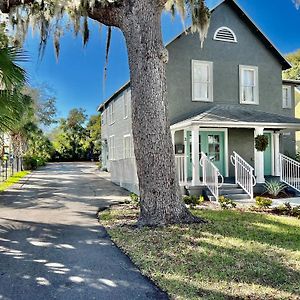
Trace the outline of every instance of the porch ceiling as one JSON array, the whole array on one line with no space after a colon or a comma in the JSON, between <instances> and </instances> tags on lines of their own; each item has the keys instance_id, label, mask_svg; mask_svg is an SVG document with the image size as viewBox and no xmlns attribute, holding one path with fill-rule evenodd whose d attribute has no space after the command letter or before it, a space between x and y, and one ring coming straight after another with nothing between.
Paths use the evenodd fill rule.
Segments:
<instances>
[{"instance_id":1,"label":"porch ceiling","mask_svg":"<svg viewBox=\"0 0 300 300\"><path fill-rule=\"evenodd\" d=\"M300 119L292 117L256 110L249 107L249 105L241 106L243 105L230 105L222 104L218 105L208 104L198 111L186 115L172 123L171 129L183 128L189 126L196 125L210 127L254 128L259 127L281 129L291 128L300 130Z\"/></svg>"}]
</instances>

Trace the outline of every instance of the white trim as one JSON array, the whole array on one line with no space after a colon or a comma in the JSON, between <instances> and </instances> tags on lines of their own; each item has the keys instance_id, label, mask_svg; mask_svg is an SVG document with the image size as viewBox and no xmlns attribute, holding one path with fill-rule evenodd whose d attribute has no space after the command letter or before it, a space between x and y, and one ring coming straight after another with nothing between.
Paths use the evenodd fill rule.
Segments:
<instances>
[{"instance_id":1,"label":"white trim","mask_svg":"<svg viewBox=\"0 0 300 300\"><path fill-rule=\"evenodd\" d=\"M300 123L298 124L294 123L261 123L239 122L223 122L218 124L214 123L205 122L199 121L188 120L171 125L171 129L174 130L182 130L188 127L199 124L199 126L201 126L211 128L249 128L254 129L257 127L271 128L278 129L296 129L300 130Z\"/></svg>"},{"instance_id":2,"label":"white trim","mask_svg":"<svg viewBox=\"0 0 300 300\"><path fill-rule=\"evenodd\" d=\"M247 104L258 105L259 103L259 84L258 67L256 66L243 65L239 65L239 99L241 104ZM244 70L254 71L254 95L254 101L245 101L242 99L243 95L243 71L246 71Z\"/></svg>"},{"instance_id":3,"label":"white trim","mask_svg":"<svg viewBox=\"0 0 300 300\"><path fill-rule=\"evenodd\" d=\"M213 102L213 62L209 61L193 60L191 62L191 75L192 79L191 83L192 93L192 101L209 102ZM209 85L208 98L196 98L194 94L194 69L196 65L204 65L208 66L209 73L208 76L209 80L208 85Z\"/></svg>"},{"instance_id":4,"label":"white trim","mask_svg":"<svg viewBox=\"0 0 300 300\"><path fill-rule=\"evenodd\" d=\"M220 41L233 43L237 43L237 38L235 34L232 29L228 28L230 27L223 26L219 28L215 31L213 39L217 41ZM218 38L217 35L218 35L220 31L223 31L221 30L225 30L229 31L232 35L234 40L229 40L225 38Z\"/></svg>"},{"instance_id":5,"label":"white trim","mask_svg":"<svg viewBox=\"0 0 300 300\"><path fill-rule=\"evenodd\" d=\"M291 109L292 107L292 87L289 85L283 85L282 88L282 108L287 109ZM286 89L287 91L287 97L289 98L285 99L284 100L283 90Z\"/></svg>"},{"instance_id":6,"label":"white trim","mask_svg":"<svg viewBox=\"0 0 300 300\"><path fill-rule=\"evenodd\" d=\"M224 132L224 158L225 172L225 176L223 177L229 177L229 161L228 152L229 154L228 147L228 129L226 128L204 128L200 127L199 130L199 132L203 131L203 132L207 131Z\"/></svg>"}]
</instances>

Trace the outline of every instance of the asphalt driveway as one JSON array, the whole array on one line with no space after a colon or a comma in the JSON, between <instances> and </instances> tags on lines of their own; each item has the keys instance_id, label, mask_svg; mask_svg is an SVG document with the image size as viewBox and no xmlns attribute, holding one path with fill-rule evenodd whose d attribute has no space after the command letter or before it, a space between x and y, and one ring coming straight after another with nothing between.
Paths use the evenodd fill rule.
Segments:
<instances>
[{"instance_id":1,"label":"asphalt driveway","mask_svg":"<svg viewBox=\"0 0 300 300\"><path fill-rule=\"evenodd\" d=\"M96 174L95 165L90 163L62 163L51 164L47 167L32 174L23 186L18 186L0 195L0 299L65 299L166 299L165 295L140 273L127 257L111 242L104 229L97 223L96 214L98 209L111 203L127 197L127 193L110 182L104 173Z\"/></svg>"}]
</instances>

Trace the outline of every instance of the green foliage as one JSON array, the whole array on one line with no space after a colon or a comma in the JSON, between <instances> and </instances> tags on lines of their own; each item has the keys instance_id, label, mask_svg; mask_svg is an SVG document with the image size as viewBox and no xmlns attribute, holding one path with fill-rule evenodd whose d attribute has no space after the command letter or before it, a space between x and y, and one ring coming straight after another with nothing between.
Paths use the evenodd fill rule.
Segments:
<instances>
[{"instance_id":1,"label":"green foliage","mask_svg":"<svg viewBox=\"0 0 300 300\"><path fill-rule=\"evenodd\" d=\"M191 206L192 207L197 206L195 205L200 205L200 204L205 201L204 200L203 196L198 197L194 195L190 195L192 196L184 196L183 199L184 203Z\"/></svg>"},{"instance_id":2,"label":"green foliage","mask_svg":"<svg viewBox=\"0 0 300 300\"><path fill-rule=\"evenodd\" d=\"M101 120L100 115L91 116L86 125L87 117L84 109L72 109L66 119L61 119L58 127L54 129L50 135L55 152L53 155L53 160L65 160L69 161L80 160L86 160L97 159L101 152L101 145L100 141L101 133Z\"/></svg>"},{"instance_id":3,"label":"green foliage","mask_svg":"<svg viewBox=\"0 0 300 300\"><path fill-rule=\"evenodd\" d=\"M300 80L300 49L293 53L289 54L286 56L287 60L291 63L293 67L290 69L283 72L283 76L285 79L289 79Z\"/></svg>"},{"instance_id":4,"label":"green foliage","mask_svg":"<svg viewBox=\"0 0 300 300\"><path fill-rule=\"evenodd\" d=\"M271 195L275 197L279 195L278 194L286 188L286 186L285 184L278 181L270 180L272 181L267 181L264 185L266 192L267 192Z\"/></svg>"},{"instance_id":5,"label":"green foliage","mask_svg":"<svg viewBox=\"0 0 300 300\"><path fill-rule=\"evenodd\" d=\"M223 196L220 196L219 199L219 203L222 209L227 209L234 208L236 207L236 203L231 199Z\"/></svg>"},{"instance_id":6,"label":"green foliage","mask_svg":"<svg viewBox=\"0 0 300 300\"><path fill-rule=\"evenodd\" d=\"M267 208L271 206L273 201L270 199L265 197L257 196L255 199L256 205L260 208Z\"/></svg>"},{"instance_id":7,"label":"green foliage","mask_svg":"<svg viewBox=\"0 0 300 300\"><path fill-rule=\"evenodd\" d=\"M255 146L256 150L261 151L262 151L262 152L266 150L268 146L268 137L264 135L257 135L255 138Z\"/></svg>"},{"instance_id":8,"label":"green foliage","mask_svg":"<svg viewBox=\"0 0 300 300\"><path fill-rule=\"evenodd\" d=\"M37 169L38 165L38 163L37 159L30 156L24 156L23 159L23 166L24 170L33 170Z\"/></svg>"},{"instance_id":9,"label":"green foliage","mask_svg":"<svg viewBox=\"0 0 300 300\"><path fill-rule=\"evenodd\" d=\"M279 206L272 209L272 212L279 215L285 215L299 218L300 220L300 206L298 206L292 207L290 203L288 202L287 202L282 205Z\"/></svg>"},{"instance_id":10,"label":"green foliage","mask_svg":"<svg viewBox=\"0 0 300 300\"><path fill-rule=\"evenodd\" d=\"M133 193L130 193L130 199L133 204L139 206L140 204L140 198L137 194Z\"/></svg>"}]
</instances>

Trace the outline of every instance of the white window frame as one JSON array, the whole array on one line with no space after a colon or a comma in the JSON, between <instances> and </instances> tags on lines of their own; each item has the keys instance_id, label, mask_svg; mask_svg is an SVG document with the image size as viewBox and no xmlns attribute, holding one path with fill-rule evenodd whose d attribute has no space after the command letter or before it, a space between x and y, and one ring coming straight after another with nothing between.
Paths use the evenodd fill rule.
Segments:
<instances>
[{"instance_id":1,"label":"white window frame","mask_svg":"<svg viewBox=\"0 0 300 300\"><path fill-rule=\"evenodd\" d=\"M132 139L130 134L127 134L123 136L123 149L124 149L123 153L124 159L131 158L132 156ZM128 148L127 150L126 144L126 140L128 140Z\"/></svg>"},{"instance_id":2,"label":"white window frame","mask_svg":"<svg viewBox=\"0 0 300 300\"><path fill-rule=\"evenodd\" d=\"M292 87L288 85L283 85L282 88L282 108L286 108L291 109L292 107ZM283 91L286 90L287 90L287 99L284 99L284 96Z\"/></svg>"},{"instance_id":3,"label":"white window frame","mask_svg":"<svg viewBox=\"0 0 300 300\"><path fill-rule=\"evenodd\" d=\"M106 110L105 108L101 115L102 126L106 124L106 117L105 119L106 115Z\"/></svg>"},{"instance_id":4,"label":"white window frame","mask_svg":"<svg viewBox=\"0 0 300 300\"><path fill-rule=\"evenodd\" d=\"M258 72L258 68L257 66L239 65L239 85L240 103L243 104L247 104L258 105L259 103L259 83ZM249 70L254 72L254 101L244 101L243 98L243 71L245 70Z\"/></svg>"},{"instance_id":5,"label":"white window frame","mask_svg":"<svg viewBox=\"0 0 300 300\"><path fill-rule=\"evenodd\" d=\"M228 27L224 26L223 26L219 28L215 31L214 38L212 39L219 41L234 43L237 43L237 38L233 30ZM234 41L229 40L220 38L217 37L218 33L222 30L227 30L233 35L234 39Z\"/></svg>"},{"instance_id":6,"label":"white window frame","mask_svg":"<svg viewBox=\"0 0 300 300\"><path fill-rule=\"evenodd\" d=\"M129 111L130 95L130 91L128 90L124 92L123 98L124 106L123 104L124 114L124 119L127 119L129 115Z\"/></svg>"},{"instance_id":7,"label":"white window frame","mask_svg":"<svg viewBox=\"0 0 300 300\"><path fill-rule=\"evenodd\" d=\"M192 68L191 66L192 72L192 101L209 102L213 102L213 62L208 61L192 60ZM209 83L208 81L209 86L208 97L206 98L196 98L194 94L194 82L195 84L194 77L194 69L196 66L197 65L202 65L200 64L208 66L209 74L208 79L209 77Z\"/></svg>"},{"instance_id":8,"label":"white window frame","mask_svg":"<svg viewBox=\"0 0 300 300\"><path fill-rule=\"evenodd\" d=\"M115 135L113 135L109 137L109 160L115 160Z\"/></svg>"},{"instance_id":9,"label":"white window frame","mask_svg":"<svg viewBox=\"0 0 300 300\"><path fill-rule=\"evenodd\" d=\"M114 109L114 101L112 101L109 105L109 122L110 120L109 124L111 125L115 123L115 121L114 116L115 118Z\"/></svg>"}]
</instances>

